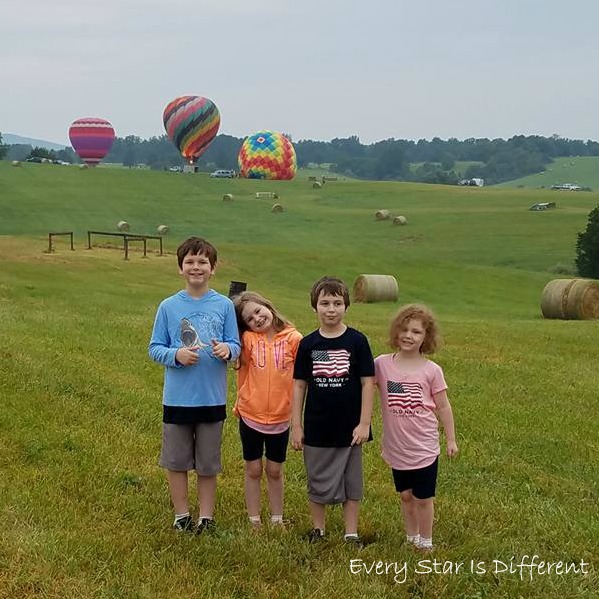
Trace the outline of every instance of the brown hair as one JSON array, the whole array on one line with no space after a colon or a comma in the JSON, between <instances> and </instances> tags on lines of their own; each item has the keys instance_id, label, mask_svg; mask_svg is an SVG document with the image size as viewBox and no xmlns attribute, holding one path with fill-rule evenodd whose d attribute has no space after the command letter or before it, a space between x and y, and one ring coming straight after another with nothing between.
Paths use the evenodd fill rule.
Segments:
<instances>
[{"instance_id":1,"label":"brown hair","mask_svg":"<svg viewBox=\"0 0 599 599\"><path fill-rule=\"evenodd\" d=\"M325 276L314 283L310 292L310 299L311 305L315 310L317 305L319 296L323 293L324 294L343 297L346 310L350 306L349 290L343 281L335 277Z\"/></svg>"},{"instance_id":2,"label":"brown hair","mask_svg":"<svg viewBox=\"0 0 599 599\"><path fill-rule=\"evenodd\" d=\"M217 260L217 250L211 243L204 239L196 236L191 236L181 243L177 249L177 256L179 268L182 268L183 262L185 258L188 254L197 255L205 255L208 259L212 268L215 267Z\"/></svg>"},{"instance_id":3,"label":"brown hair","mask_svg":"<svg viewBox=\"0 0 599 599\"><path fill-rule=\"evenodd\" d=\"M401 307L393 319L390 326L389 333L389 343L392 348L397 348L396 340L398 333L401 329L409 320L413 319L421 321L425 331L425 335L424 340L420 349L420 354L432 354L440 347L441 341L441 337L435 316L431 310L426 306L421 304L409 304Z\"/></svg>"},{"instance_id":4,"label":"brown hair","mask_svg":"<svg viewBox=\"0 0 599 599\"><path fill-rule=\"evenodd\" d=\"M274 330L278 332L282 331L285 327L291 324L274 306L271 302L256 292L249 291L245 291L240 294L233 297L232 299L235 309L238 326L240 333L250 329L243 319L242 313L246 304L250 302L254 302L267 308L273 314L273 321L272 325Z\"/></svg>"}]
</instances>

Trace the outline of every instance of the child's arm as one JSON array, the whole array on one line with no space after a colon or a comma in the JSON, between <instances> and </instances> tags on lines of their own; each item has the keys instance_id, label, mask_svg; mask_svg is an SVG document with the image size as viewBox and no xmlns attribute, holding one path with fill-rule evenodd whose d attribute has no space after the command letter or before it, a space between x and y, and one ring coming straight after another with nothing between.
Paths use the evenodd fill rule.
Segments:
<instances>
[{"instance_id":1,"label":"child's arm","mask_svg":"<svg viewBox=\"0 0 599 599\"><path fill-rule=\"evenodd\" d=\"M452 457L458 453L458 449L455 438L455 431L453 414L451 406L447 396L446 389L433 395L437 410L439 419L441 422L445 433L447 449L446 450L448 456Z\"/></svg>"},{"instance_id":2,"label":"child's arm","mask_svg":"<svg viewBox=\"0 0 599 599\"><path fill-rule=\"evenodd\" d=\"M167 317L161 304L157 311L148 350L149 355L151 359L158 363L168 367L179 367L187 365L187 355L179 354L180 350L185 348L177 348L171 346L171 338L168 329ZM197 353L195 356L197 362Z\"/></svg>"},{"instance_id":3,"label":"child's arm","mask_svg":"<svg viewBox=\"0 0 599 599\"><path fill-rule=\"evenodd\" d=\"M353 431L352 441L351 445L359 445L369 440L370 432L370 427L372 414L374 393L374 377L361 377L361 383L362 387L361 394L361 408L360 421Z\"/></svg>"},{"instance_id":4,"label":"child's arm","mask_svg":"<svg viewBox=\"0 0 599 599\"><path fill-rule=\"evenodd\" d=\"M300 451L303 447L303 443L304 437L302 425L302 417L305 395L307 387L307 381L294 378L292 406L291 433L291 443L293 448Z\"/></svg>"}]
</instances>

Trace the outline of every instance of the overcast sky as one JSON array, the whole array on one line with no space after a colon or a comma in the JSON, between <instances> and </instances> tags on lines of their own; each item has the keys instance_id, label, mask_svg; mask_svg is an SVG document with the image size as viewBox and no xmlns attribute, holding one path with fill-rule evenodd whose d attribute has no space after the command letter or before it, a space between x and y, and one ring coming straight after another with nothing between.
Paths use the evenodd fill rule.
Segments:
<instances>
[{"instance_id":1,"label":"overcast sky","mask_svg":"<svg viewBox=\"0 0 599 599\"><path fill-rule=\"evenodd\" d=\"M560 135L564 137L599 140L599 0L307 0L0 0L0 131L68 144L68 127L75 118L98 115L111 121L118 136L137 135L143 138L163 134L162 113L167 102L180 95L190 94L210 97L221 111L221 132L241 137L264 128L290 133L294 140L358 136L365 143L390 138L509 137L515 134Z\"/></svg>"}]
</instances>

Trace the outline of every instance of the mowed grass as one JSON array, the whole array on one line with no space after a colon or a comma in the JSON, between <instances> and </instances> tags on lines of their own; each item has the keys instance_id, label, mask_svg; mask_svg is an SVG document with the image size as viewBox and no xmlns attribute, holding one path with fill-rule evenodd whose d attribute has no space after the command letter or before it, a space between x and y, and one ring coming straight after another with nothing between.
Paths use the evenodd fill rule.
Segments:
<instances>
[{"instance_id":1,"label":"mowed grass","mask_svg":"<svg viewBox=\"0 0 599 599\"><path fill-rule=\"evenodd\" d=\"M0 346L0 597L7 597L304 597L595 597L598 586L599 490L596 373L597 322L543 321L538 297L556 262L572 263L575 240L598 196L593 193L568 195L568 205L539 215L526 210L531 203L553 197L549 191L478 189L383 183L335 182L315 191L307 181L279 182L212 180L204 176L103 169L90 170L34 164L15 168L0 162L0 312L3 342ZM213 287L226 294L230 280L242 280L266 295L306 333L317 325L307 300L310 283L323 274L336 274L351 282L360 273L395 274L400 284L400 302L425 301L437 311L446 341L436 360L444 367L456 419L460 455L454 462L441 457L435 530L437 561L464 564L459 573L417 574L419 557L405 546L398 502L388 469L379 457L380 417L375 409L374 440L364 451L366 491L360 529L370 544L359 554L343 546L341 509L330 510L327 542L309 547L301 537L310 528L301 455L290 451L287 465L286 512L292 523L288 530L251 533L246 524L243 496L243 467L234 417L227 419L217 506L219 534L212 537L177 536L170 530L171 512L164 475L159 466L162 369L149 360L146 349L157 303L181 286L173 250L189 234L205 235L217 245L220 259ZM131 222L133 232L152 233L159 223L172 227L163 258L153 250L145 260L137 250L126 263L121 249L85 248L86 229L114 230L119 219ZM387 324L397 304L351 305L346 322L368 333L375 355L386 351ZM518 562L532 553L546 561L591 562L589 575L525 574L493 571L493 560ZM350 559L407 564L407 576L351 574ZM49 230L75 230L76 252L59 239L55 253L45 253ZM374 212L381 207L409 218L405 228L374 220ZM271 214L272 200L256 200L254 191L276 191L286 212ZM486 563L486 574L470 573L470 560ZM228 402L233 405L235 385L231 375ZM222 193L234 193L234 202L222 202Z\"/></svg>"},{"instance_id":2,"label":"mowed grass","mask_svg":"<svg viewBox=\"0 0 599 599\"><path fill-rule=\"evenodd\" d=\"M599 190L599 156L578 156L576 157L564 157L556 159L546 166L546 170L543 172L500 184L495 187L504 188L522 187L527 188L549 188L553 185L558 185L566 183L575 183L583 187L589 187L594 190ZM567 201L558 196L552 201Z\"/></svg>"}]
</instances>

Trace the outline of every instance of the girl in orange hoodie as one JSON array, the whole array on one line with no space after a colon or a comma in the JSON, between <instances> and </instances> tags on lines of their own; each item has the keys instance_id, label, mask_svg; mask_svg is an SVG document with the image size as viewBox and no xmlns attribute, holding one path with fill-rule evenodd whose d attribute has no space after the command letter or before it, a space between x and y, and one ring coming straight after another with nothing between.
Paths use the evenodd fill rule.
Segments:
<instances>
[{"instance_id":1,"label":"girl in orange hoodie","mask_svg":"<svg viewBox=\"0 0 599 599\"><path fill-rule=\"evenodd\" d=\"M283 525L283 469L289 436L293 382L293 367L301 335L278 311L269 300L254 292L246 291L233 298L242 344L237 376L237 400L233 411L239 418L239 427L245 465L245 499L250 523L258 528L261 524L260 507L262 471L266 472L267 488L272 524ZM263 454L267 458L263 465Z\"/></svg>"}]
</instances>

